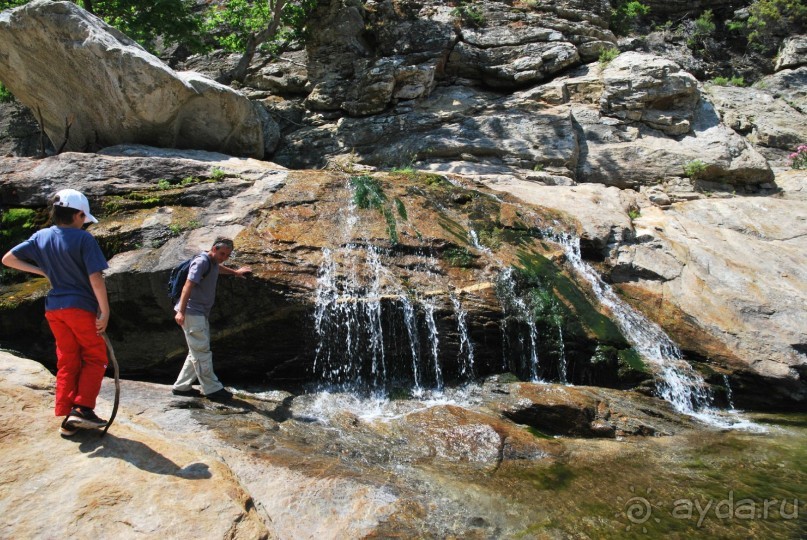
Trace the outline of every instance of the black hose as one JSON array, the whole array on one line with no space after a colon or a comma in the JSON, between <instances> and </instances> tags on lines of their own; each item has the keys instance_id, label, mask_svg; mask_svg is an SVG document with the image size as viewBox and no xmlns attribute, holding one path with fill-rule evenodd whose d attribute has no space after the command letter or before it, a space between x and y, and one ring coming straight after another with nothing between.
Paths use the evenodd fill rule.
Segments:
<instances>
[{"instance_id":1,"label":"black hose","mask_svg":"<svg viewBox=\"0 0 807 540\"><path fill-rule=\"evenodd\" d=\"M115 393L114 402L112 412L100 436L103 437L113 422L117 412L119 404L120 396L119 366L111 343L105 332L102 336L106 344L108 351L110 360L112 361L114 373Z\"/></svg>"}]
</instances>

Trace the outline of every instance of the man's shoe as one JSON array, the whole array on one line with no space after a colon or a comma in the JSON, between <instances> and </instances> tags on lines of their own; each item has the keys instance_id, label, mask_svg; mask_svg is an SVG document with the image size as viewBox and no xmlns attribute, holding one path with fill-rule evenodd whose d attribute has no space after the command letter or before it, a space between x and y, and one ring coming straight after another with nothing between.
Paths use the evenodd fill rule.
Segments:
<instances>
[{"instance_id":1,"label":"man's shoe","mask_svg":"<svg viewBox=\"0 0 807 540\"><path fill-rule=\"evenodd\" d=\"M74 426L67 423L68 417L65 417L60 426L59 431L61 435L65 437L69 437L75 434L78 430L78 428Z\"/></svg>"},{"instance_id":2,"label":"man's shoe","mask_svg":"<svg viewBox=\"0 0 807 540\"><path fill-rule=\"evenodd\" d=\"M190 397L199 397L203 394L197 390L193 388L187 390L182 390L172 389L172 394L177 396Z\"/></svg>"},{"instance_id":3,"label":"man's shoe","mask_svg":"<svg viewBox=\"0 0 807 540\"><path fill-rule=\"evenodd\" d=\"M227 400L233 397L233 394L224 388L205 396L208 399L216 401Z\"/></svg>"},{"instance_id":4,"label":"man's shoe","mask_svg":"<svg viewBox=\"0 0 807 540\"><path fill-rule=\"evenodd\" d=\"M66 427L71 428L77 427L86 428L103 428L108 422L96 416L93 410L86 407L75 406L65 421Z\"/></svg>"}]
</instances>

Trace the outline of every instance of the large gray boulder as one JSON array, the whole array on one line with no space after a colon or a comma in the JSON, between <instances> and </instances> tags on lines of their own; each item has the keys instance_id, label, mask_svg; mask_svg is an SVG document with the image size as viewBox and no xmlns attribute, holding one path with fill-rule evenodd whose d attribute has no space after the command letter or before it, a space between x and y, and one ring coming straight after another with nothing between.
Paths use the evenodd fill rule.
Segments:
<instances>
[{"instance_id":1,"label":"large gray boulder","mask_svg":"<svg viewBox=\"0 0 807 540\"><path fill-rule=\"evenodd\" d=\"M794 36L786 39L783 43L777 56L775 67L776 71L780 71L784 69L792 69L807 65L807 36Z\"/></svg>"},{"instance_id":2,"label":"large gray boulder","mask_svg":"<svg viewBox=\"0 0 807 540\"><path fill-rule=\"evenodd\" d=\"M763 146L785 150L794 150L796 146L807 140L807 116L800 110L794 107L788 100L776 96L767 89L730 87L707 85L706 92L720 114L722 122L739 133L747 135L749 141Z\"/></svg>"},{"instance_id":3,"label":"large gray boulder","mask_svg":"<svg viewBox=\"0 0 807 540\"><path fill-rule=\"evenodd\" d=\"M606 66L602 71L603 90L600 100L600 109L603 114L631 122L638 122L672 136L684 135L690 132L696 105L700 97L697 80L671 60L643 53L629 52L620 55Z\"/></svg>"},{"instance_id":4,"label":"large gray boulder","mask_svg":"<svg viewBox=\"0 0 807 540\"><path fill-rule=\"evenodd\" d=\"M0 15L0 78L19 101L41 115L45 131L55 147L71 151L93 151L99 148L122 143L138 143L171 148L195 148L226 152L233 155L261 158L278 140L266 140L264 124L256 105L232 89L193 72L175 72L132 40L73 3L37 0Z\"/></svg>"}]
</instances>

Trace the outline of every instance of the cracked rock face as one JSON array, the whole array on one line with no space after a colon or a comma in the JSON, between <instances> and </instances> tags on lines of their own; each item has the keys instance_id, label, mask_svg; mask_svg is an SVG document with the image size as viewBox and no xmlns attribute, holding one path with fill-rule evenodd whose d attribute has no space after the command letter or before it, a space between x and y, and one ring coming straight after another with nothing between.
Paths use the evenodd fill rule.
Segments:
<instances>
[{"instance_id":1,"label":"cracked rock face","mask_svg":"<svg viewBox=\"0 0 807 540\"><path fill-rule=\"evenodd\" d=\"M462 378L464 350L458 325L460 309L465 311L468 334L475 347L478 373L502 370L503 347L519 343L519 337L502 332L503 302L495 284L504 267L511 265L562 274L563 251L529 232L566 226L581 236L584 257L603 262L603 270L634 304L662 326L705 371L709 383L723 386L723 373L732 377L737 405L789 407L804 400L804 334L801 325L804 273L803 173L782 176L783 197L705 199L658 208L642 194L599 185L543 186L527 181L487 182L490 188L508 193L495 196L465 178L422 173L375 174L388 202L387 212L354 206L354 179L369 174L320 171L289 171L268 163L202 152L165 151L143 147L117 147L96 155L68 153L42 160L8 158L0 162L0 192L5 206L41 208L63 182L88 194L102 221L93 231L112 258L109 288L117 318L109 332L122 342L126 369L144 376L171 377L185 353L182 337L173 324L164 291L169 269L224 234L236 238L236 264L249 264L256 272L252 280L221 279L213 322L218 366L225 374L249 373L274 380L308 380L332 358L340 357L340 328L368 328L374 319L339 319L366 313L359 298L374 297L384 322L384 348L391 376L412 379L409 343L404 299L415 293L421 358L427 363L434 351L426 316L431 312L446 380ZM648 376L622 372L623 366L595 361L597 344L623 348L619 334L598 334L584 316L564 327L565 353L574 382L633 387ZM41 318L41 299L48 287L35 281L4 288L0 324L3 340L45 355L51 343ZM572 282L556 281L562 304L578 315L595 315L598 308L576 292ZM559 376L557 331L547 327L541 350L549 380ZM509 368L529 377L522 351L508 348ZM419 370L424 382L436 382L434 365ZM351 367L344 377L366 377L362 367ZM325 326L315 324L316 313L331 317ZM362 353L371 360L374 344L368 340ZM390 245L393 221L398 247Z\"/></svg>"}]
</instances>

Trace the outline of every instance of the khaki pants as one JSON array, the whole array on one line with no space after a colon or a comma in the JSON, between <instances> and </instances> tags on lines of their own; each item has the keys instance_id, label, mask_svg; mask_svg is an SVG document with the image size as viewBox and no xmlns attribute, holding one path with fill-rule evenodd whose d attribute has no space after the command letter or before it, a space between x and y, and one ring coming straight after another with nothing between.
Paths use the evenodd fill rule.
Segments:
<instances>
[{"instance_id":1,"label":"khaki pants","mask_svg":"<svg viewBox=\"0 0 807 540\"><path fill-rule=\"evenodd\" d=\"M186 314L183 329L189 349L188 355L176 381L173 386L174 390L186 391L191 389L191 385L198 380L203 394L209 395L223 388L223 384L219 381L213 370L212 355L210 348L210 336L209 323L207 317L200 315L192 315Z\"/></svg>"}]
</instances>

